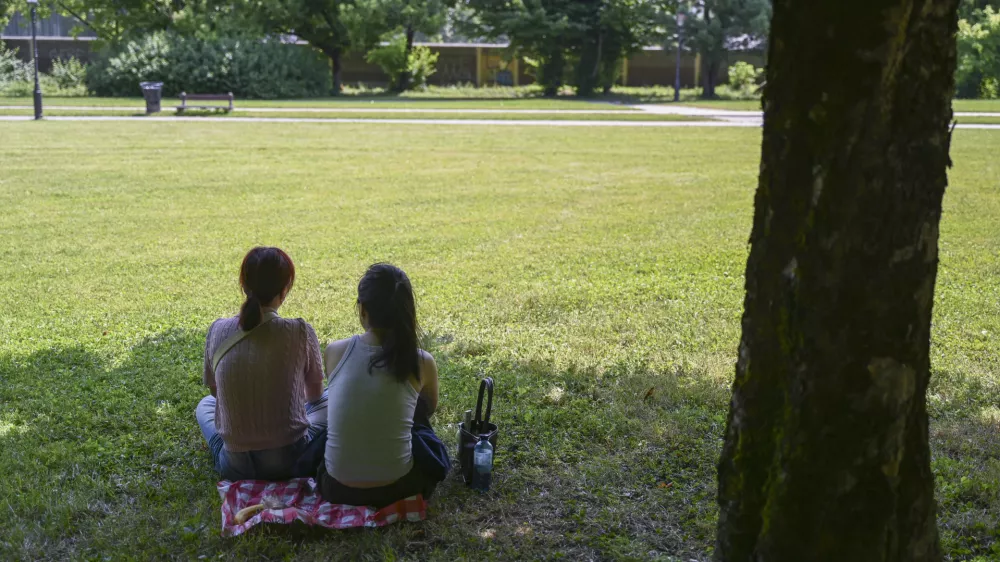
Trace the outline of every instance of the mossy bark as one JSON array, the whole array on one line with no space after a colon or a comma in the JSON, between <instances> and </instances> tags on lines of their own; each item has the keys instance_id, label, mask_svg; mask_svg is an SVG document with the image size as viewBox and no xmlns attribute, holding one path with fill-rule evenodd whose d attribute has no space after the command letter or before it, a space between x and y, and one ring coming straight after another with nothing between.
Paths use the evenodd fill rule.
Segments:
<instances>
[{"instance_id":1,"label":"mossy bark","mask_svg":"<svg viewBox=\"0 0 1000 562\"><path fill-rule=\"evenodd\" d=\"M938 228L947 180L958 0L775 0L769 49L761 166L747 268L742 337L723 452L719 464L719 516L716 559L727 561L929 561L941 559L936 526L925 397L929 376L930 325L938 257Z\"/></svg>"}]
</instances>

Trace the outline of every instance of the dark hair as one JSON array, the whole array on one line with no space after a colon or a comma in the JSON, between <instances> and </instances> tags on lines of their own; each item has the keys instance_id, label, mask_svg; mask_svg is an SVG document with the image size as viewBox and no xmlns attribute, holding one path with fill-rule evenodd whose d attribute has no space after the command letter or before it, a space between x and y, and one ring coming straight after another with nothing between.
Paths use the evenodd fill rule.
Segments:
<instances>
[{"instance_id":1,"label":"dark hair","mask_svg":"<svg viewBox=\"0 0 1000 562\"><path fill-rule=\"evenodd\" d=\"M381 350L372 357L369 364L369 373L374 368L387 368L399 382L406 382L411 375L420 380L415 304L410 280L402 270L390 264L378 263L371 265L358 284L358 304L367 314L369 326L380 340Z\"/></svg>"},{"instance_id":2,"label":"dark hair","mask_svg":"<svg viewBox=\"0 0 1000 562\"><path fill-rule=\"evenodd\" d=\"M270 302L287 288L290 290L295 278L295 269L291 258L281 249L273 247L255 247L248 252L243 260L240 271L240 284L247 298L242 306L239 317L239 325L245 331L252 329L260 323L262 314L261 305Z\"/></svg>"}]
</instances>

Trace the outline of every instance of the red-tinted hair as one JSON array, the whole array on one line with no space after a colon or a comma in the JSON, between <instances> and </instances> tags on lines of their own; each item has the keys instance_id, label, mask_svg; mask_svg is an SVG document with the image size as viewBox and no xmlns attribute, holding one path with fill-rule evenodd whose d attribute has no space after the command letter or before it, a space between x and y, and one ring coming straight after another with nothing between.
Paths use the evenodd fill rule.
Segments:
<instances>
[{"instance_id":1,"label":"red-tinted hair","mask_svg":"<svg viewBox=\"0 0 1000 562\"><path fill-rule=\"evenodd\" d=\"M244 331L252 329L260 323L262 313L261 306L272 301L286 289L290 290L294 282L295 268L291 258L281 249L273 247L255 247L246 254L240 269L240 283L246 296L246 300L240 309L239 324Z\"/></svg>"}]
</instances>

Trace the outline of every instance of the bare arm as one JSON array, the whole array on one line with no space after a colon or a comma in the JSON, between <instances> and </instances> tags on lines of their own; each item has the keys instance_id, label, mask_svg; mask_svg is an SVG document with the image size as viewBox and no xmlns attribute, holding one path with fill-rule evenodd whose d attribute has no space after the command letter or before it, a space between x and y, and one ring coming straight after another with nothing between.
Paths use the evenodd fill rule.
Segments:
<instances>
[{"instance_id":1,"label":"bare arm","mask_svg":"<svg viewBox=\"0 0 1000 562\"><path fill-rule=\"evenodd\" d=\"M213 359L210 347L211 337L211 332L215 325L214 321L206 337L206 341L204 357L203 374L203 382L209 389L212 396L217 398L217 387L213 365Z\"/></svg>"},{"instance_id":2,"label":"bare arm","mask_svg":"<svg viewBox=\"0 0 1000 562\"><path fill-rule=\"evenodd\" d=\"M434 358L427 352L420 350L420 381L422 385L419 395L427 401L430 416L435 412L438 404L439 392L439 380L437 368Z\"/></svg>"}]
</instances>

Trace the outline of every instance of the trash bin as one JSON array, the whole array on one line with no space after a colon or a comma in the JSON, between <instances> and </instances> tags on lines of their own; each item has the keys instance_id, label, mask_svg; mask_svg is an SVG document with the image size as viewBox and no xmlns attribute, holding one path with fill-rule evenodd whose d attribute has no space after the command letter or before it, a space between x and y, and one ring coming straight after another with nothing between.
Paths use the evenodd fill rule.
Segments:
<instances>
[{"instance_id":1,"label":"trash bin","mask_svg":"<svg viewBox=\"0 0 1000 562\"><path fill-rule=\"evenodd\" d=\"M161 110L162 89L163 83L161 82L141 82L140 84L146 104L146 113L150 114L162 111Z\"/></svg>"}]
</instances>

